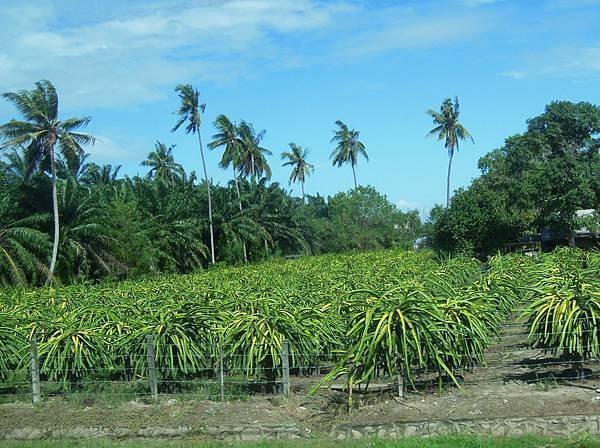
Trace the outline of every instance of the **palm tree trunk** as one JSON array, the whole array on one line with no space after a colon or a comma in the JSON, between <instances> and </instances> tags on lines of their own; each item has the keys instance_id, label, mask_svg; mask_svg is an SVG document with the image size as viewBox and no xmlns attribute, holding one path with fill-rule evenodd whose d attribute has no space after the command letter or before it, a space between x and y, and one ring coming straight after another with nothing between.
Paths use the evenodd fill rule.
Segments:
<instances>
[{"instance_id":1,"label":"palm tree trunk","mask_svg":"<svg viewBox=\"0 0 600 448\"><path fill-rule=\"evenodd\" d=\"M240 212L241 214L243 211L242 203L241 201L241 197L238 180L235 169L235 165L234 167L232 163L234 181L235 183L236 191L238 199L238 203ZM245 239L242 238L243 252L244 263L246 264L248 263L247 250Z\"/></svg>"},{"instance_id":2,"label":"palm tree trunk","mask_svg":"<svg viewBox=\"0 0 600 448\"><path fill-rule=\"evenodd\" d=\"M355 167L353 163L352 166L353 175L355 190L357 187L357 182L356 180Z\"/></svg>"},{"instance_id":3,"label":"palm tree trunk","mask_svg":"<svg viewBox=\"0 0 600 448\"><path fill-rule=\"evenodd\" d=\"M301 182L301 186L302 196L303 204L305 204L305 196L304 185L304 181Z\"/></svg>"},{"instance_id":4,"label":"palm tree trunk","mask_svg":"<svg viewBox=\"0 0 600 448\"><path fill-rule=\"evenodd\" d=\"M52 183L53 214L54 227L53 246L48 275L46 281L46 285L50 286L52 285L57 258L59 239L59 232L60 228L59 223L58 200L57 195L57 186L55 160L54 145L53 143L50 147L50 155Z\"/></svg>"},{"instance_id":5,"label":"palm tree trunk","mask_svg":"<svg viewBox=\"0 0 600 448\"><path fill-rule=\"evenodd\" d=\"M451 150L449 156L449 160L447 176L447 198L446 207L450 206L449 205L450 193L450 181L451 169L454 152L454 150Z\"/></svg>"},{"instance_id":6,"label":"palm tree trunk","mask_svg":"<svg viewBox=\"0 0 600 448\"><path fill-rule=\"evenodd\" d=\"M199 145L203 167L205 182L207 187L208 197L208 202L209 224L210 233L211 255L211 264L215 265L215 257L214 234L213 230L212 209L211 186L209 182L203 150L200 132L199 128L197 130Z\"/></svg>"}]
</instances>

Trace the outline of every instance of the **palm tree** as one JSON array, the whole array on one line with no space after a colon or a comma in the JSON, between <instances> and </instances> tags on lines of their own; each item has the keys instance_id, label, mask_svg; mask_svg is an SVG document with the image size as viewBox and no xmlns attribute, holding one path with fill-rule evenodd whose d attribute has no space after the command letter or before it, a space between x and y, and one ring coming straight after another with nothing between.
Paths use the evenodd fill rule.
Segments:
<instances>
[{"instance_id":1,"label":"palm tree","mask_svg":"<svg viewBox=\"0 0 600 448\"><path fill-rule=\"evenodd\" d=\"M120 165L113 166L109 164L105 164L101 166L92 162L87 164L86 164L80 175L81 183L87 185L100 187L116 185L118 174L122 166Z\"/></svg>"},{"instance_id":2,"label":"palm tree","mask_svg":"<svg viewBox=\"0 0 600 448\"><path fill-rule=\"evenodd\" d=\"M203 167L205 181L208 193L208 202L209 224L211 248L211 263L215 265L215 251L214 236L212 214L212 208L211 187L207 173L200 131L201 117L205 109L206 105L199 102L199 92L194 87L189 84L180 84L175 89L180 99L181 103L180 107L176 112L179 118L172 130L173 133L187 121L186 133L197 134L200 151Z\"/></svg>"},{"instance_id":3,"label":"palm tree","mask_svg":"<svg viewBox=\"0 0 600 448\"><path fill-rule=\"evenodd\" d=\"M239 135L237 126L225 115L221 114L215 119L214 126L218 132L212 137L213 141L208 144L209 149L214 149L220 147L224 147L222 158L218 165L225 170L231 165L233 172L233 178L235 185L237 195L240 214L244 213L240 193L237 170L241 159L241 153L243 142ZM244 263L248 262L246 242L242 239Z\"/></svg>"},{"instance_id":4,"label":"palm tree","mask_svg":"<svg viewBox=\"0 0 600 448\"><path fill-rule=\"evenodd\" d=\"M336 147L330 156L333 165L340 167L344 164L350 163L352 167L354 183L355 188L357 188L357 183L356 178L355 167L357 163L359 155L361 155L368 161L369 159L364 144L358 140L360 132L353 129L349 129L347 125L338 119L335 123L339 129L334 132L334 136L331 140L331 143L337 143Z\"/></svg>"},{"instance_id":5,"label":"palm tree","mask_svg":"<svg viewBox=\"0 0 600 448\"><path fill-rule=\"evenodd\" d=\"M284 151L282 154L282 159L287 161L281 166L293 166L288 183L296 182L300 182L301 184L302 195L303 203L305 199L304 185L305 180L310 174L314 170L314 166L306 161L309 150L301 147L291 142L289 145L292 151Z\"/></svg>"},{"instance_id":6,"label":"palm tree","mask_svg":"<svg viewBox=\"0 0 600 448\"><path fill-rule=\"evenodd\" d=\"M61 280L66 283L78 279L95 278L112 273L118 265L116 258L113 252L114 242L113 232L110 227L111 219L109 209L103 209L89 189L78 184L75 178L71 177L61 182L58 196L60 213L62 221L57 271Z\"/></svg>"},{"instance_id":7,"label":"palm tree","mask_svg":"<svg viewBox=\"0 0 600 448\"><path fill-rule=\"evenodd\" d=\"M261 146L261 142L265 134L265 130L256 133L252 125L242 119L238 127L238 136L242 142L240 151L239 170L242 175L251 176L253 181L264 176L269 180L272 173L265 156L273 154L269 150Z\"/></svg>"},{"instance_id":8,"label":"palm tree","mask_svg":"<svg viewBox=\"0 0 600 448\"><path fill-rule=\"evenodd\" d=\"M49 246L48 235L35 228L48 221L49 215L42 215L38 214L15 220L12 216L14 209L14 204L9 196L4 196L0 201L0 285L8 285L23 284L29 281L35 284L37 274L45 275L47 269L39 260L48 254Z\"/></svg>"},{"instance_id":9,"label":"palm tree","mask_svg":"<svg viewBox=\"0 0 600 448\"><path fill-rule=\"evenodd\" d=\"M7 177L11 183L24 184L29 178L31 174L30 169L30 164L28 160L25 148L18 149L13 147L10 152L4 153L8 163L6 170Z\"/></svg>"},{"instance_id":10,"label":"palm tree","mask_svg":"<svg viewBox=\"0 0 600 448\"><path fill-rule=\"evenodd\" d=\"M455 150L459 151L459 140L465 140L469 139L474 145L474 140L468 131L459 121L459 104L458 99L456 96L453 104L450 98L444 100L440 108L440 113L430 109L426 113L432 117L435 126L426 136L437 136L439 141L445 140L445 148L448 150L449 160L447 176L447 198L446 207L449 207L450 189L450 178L452 162Z\"/></svg>"},{"instance_id":11,"label":"palm tree","mask_svg":"<svg viewBox=\"0 0 600 448\"><path fill-rule=\"evenodd\" d=\"M175 162L172 152L175 145L168 147L163 143L158 140L155 145L155 150L149 153L146 160L141 162L142 166L151 167L146 177L160 181L165 181L167 184L172 185L177 181L184 177L184 170L181 164Z\"/></svg>"},{"instance_id":12,"label":"palm tree","mask_svg":"<svg viewBox=\"0 0 600 448\"><path fill-rule=\"evenodd\" d=\"M28 159L33 162L32 167L36 165L45 171L49 168L52 180L52 188L54 231L53 246L46 284L50 285L53 279L58 251L60 232L56 180L56 161L55 146L57 145L63 159L69 164L75 164L84 154L83 145L95 142L94 137L74 131L87 125L91 119L90 117L74 118L59 120L58 113L58 95L52 83L47 80L37 81L33 90L24 90L2 94L3 98L14 104L19 112L23 115L26 121L19 121L14 119L0 127L0 135L5 141L1 148L25 146L28 154Z\"/></svg>"}]
</instances>

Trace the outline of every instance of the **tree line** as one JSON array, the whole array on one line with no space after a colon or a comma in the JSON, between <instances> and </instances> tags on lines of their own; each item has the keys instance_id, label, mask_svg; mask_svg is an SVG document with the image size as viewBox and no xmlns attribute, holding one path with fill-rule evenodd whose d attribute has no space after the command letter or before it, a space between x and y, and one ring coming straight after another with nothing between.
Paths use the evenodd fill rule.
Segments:
<instances>
[{"instance_id":1,"label":"tree line","mask_svg":"<svg viewBox=\"0 0 600 448\"><path fill-rule=\"evenodd\" d=\"M283 165L292 168L289 181L301 183L302 197L294 197L277 182L271 182L271 171L267 157L273 154L261 144L266 131L258 131L247 121L233 122L223 114L214 121L216 132L206 146L223 154L218 167L231 170L232 178L226 185L212 185L206 165L201 130L204 107L199 93L192 85L180 85L175 88L180 105L172 132L182 130L196 138L202 164L202 178L199 182L195 172L188 173L173 155L173 147L159 141L141 164L148 169L147 176L119 176L120 166L102 165L87 161L86 145L95 143L94 136L82 132L92 118L61 118L58 113L58 94L50 81L36 82L34 89L8 93L2 96L15 106L23 119L13 119L0 127L4 157L0 164L0 283L6 285L68 283L176 272L188 272L217 263L240 263L269 257L404 246L409 247L416 236L424 232L417 211L403 213L373 188L358 186L355 171L359 156L368 157L365 146L359 139L359 133L338 120L332 143L336 145L330 157L334 165L351 164L355 189L328 197L305 195L304 184L315 167L307 160L309 151L293 143L281 154Z\"/></svg>"},{"instance_id":2,"label":"tree line","mask_svg":"<svg viewBox=\"0 0 600 448\"><path fill-rule=\"evenodd\" d=\"M503 145L480 158L478 164L481 174L466 188L458 189L448 207L434 209L432 216L434 230L431 235L431 243L440 250L454 253L487 254L504 249L508 243L525 235L536 235L543 232L564 244L575 246L575 231L584 228L600 237L600 130L600 107L584 102L555 101L547 106L542 114L527 120L525 132L508 137ZM596 209L596 214L583 218L577 217L577 210Z\"/></svg>"},{"instance_id":3,"label":"tree line","mask_svg":"<svg viewBox=\"0 0 600 448\"><path fill-rule=\"evenodd\" d=\"M305 194L304 184L315 169L309 160L309 150L293 143L281 153L282 165L291 168L289 183L301 183L301 197L295 197L277 182L271 182L270 150L263 146L264 132L245 120L235 122L220 114L213 123L215 130L206 147L221 153L219 167L231 171L231 180L225 185L213 185L206 165L201 131L204 108L199 92L190 84L176 86L179 103L172 132L181 130L196 138L203 171L201 181L174 159L173 148L158 140L141 165L148 169L147 176L119 176L120 167L89 162L85 147L95 142L94 136L82 132L92 118L63 118L58 116L58 94L50 81L38 81L33 89L3 94L23 117L0 126L1 147L4 157L0 164L0 282L5 285L67 283L175 272L187 272L221 262L236 264L273 257L394 247L411 247L415 238L426 234L431 245L444 253L487 254L503 249L518 237L549 229L573 243L575 229L584 225L591 230L600 228L598 216L583 223L575 216L578 209L600 209L600 108L589 103L552 102L541 115L528 120L526 132L507 138L504 145L479 159L480 177L451 197L451 165L461 141L475 141L461 122L458 98L444 100L438 111L427 110L435 126L428 134L443 142L448 154L445 207L437 204L423 223L416 211L402 212L372 187L359 185L355 174L359 158L370 159L359 132L338 120L330 143L334 146L330 159L334 166L351 165L355 189L327 198Z\"/></svg>"}]
</instances>

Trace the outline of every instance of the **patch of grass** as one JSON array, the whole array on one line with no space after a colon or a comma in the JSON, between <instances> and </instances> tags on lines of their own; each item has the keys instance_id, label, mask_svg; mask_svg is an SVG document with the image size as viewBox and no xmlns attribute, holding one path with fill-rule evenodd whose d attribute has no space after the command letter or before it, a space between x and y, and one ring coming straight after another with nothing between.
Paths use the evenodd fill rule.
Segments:
<instances>
[{"instance_id":1,"label":"patch of grass","mask_svg":"<svg viewBox=\"0 0 600 448\"><path fill-rule=\"evenodd\" d=\"M536 382L536 390L542 392L546 392L557 388L558 384L555 378L551 375L549 377L541 379Z\"/></svg>"},{"instance_id":2,"label":"patch of grass","mask_svg":"<svg viewBox=\"0 0 600 448\"><path fill-rule=\"evenodd\" d=\"M285 441L268 441L253 443L241 443L210 442L195 440L171 441L149 440L116 441L104 440L70 441L0 442L0 448L127 448L213 448L226 447L259 448L381 448L532 448L600 448L600 439L587 436L582 436L575 438L555 438L532 436L497 438L493 438L466 436L456 436L425 439L383 440L338 441L332 440Z\"/></svg>"},{"instance_id":3,"label":"patch of grass","mask_svg":"<svg viewBox=\"0 0 600 448\"><path fill-rule=\"evenodd\" d=\"M45 381L41 383L42 401L61 399L69 403L84 406L91 406L99 404L113 406L131 401L139 400L146 403L152 403L147 380L119 381L92 380L73 386L66 382L57 381L53 382ZM221 401L220 385L217 380L198 379L175 382L164 381L159 383L160 402L172 399ZM18 402L31 402L31 386L22 377L0 384L0 404ZM244 377L226 377L224 393L226 401L247 400L251 394L252 381Z\"/></svg>"}]
</instances>

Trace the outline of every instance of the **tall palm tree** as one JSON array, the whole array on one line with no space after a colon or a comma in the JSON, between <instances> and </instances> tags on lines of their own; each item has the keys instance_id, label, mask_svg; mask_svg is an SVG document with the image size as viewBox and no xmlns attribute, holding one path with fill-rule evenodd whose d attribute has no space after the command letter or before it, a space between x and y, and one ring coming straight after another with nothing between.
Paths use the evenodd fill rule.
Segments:
<instances>
[{"instance_id":1,"label":"tall palm tree","mask_svg":"<svg viewBox=\"0 0 600 448\"><path fill-rule=\"evenodd\" d=\"M281 166L293 166L288 183L296 182L300 182L301 184L302 195L303 203L305 199L304 184L307 177L314 171L314 166L306 161L309 151L310 150L300 147L294 143L289 144L291 151L284 151L281 156L283 160L288 160Z\"/></svg>"},{"instance_id":2,"label":"tall palm tree","mask_svg":"<svg viewBox=\"0 0 600 448\"><path fill-rule=\"evenodd\" d=\"M172 152L175 145L168 147L163 143L158 140L155 145L155 150L149 153L146 160L141 162L142 166L151 167L147 175L149 178L164 181L171 186L177 181L184 177L184 170L182 164L176 163Z\"/></svg>"},{"instance_id":3,"label":"tall palm tree","mask_svg":"<svg viewBox=\"0 0 600 448\"><path fill-rule=\"evenodd\" d=\"M429 109L426 113L432 117L435 126L426 136L437 136L439 141L445 140L445 148L448 150L449 160L447 176L447 198L446 207L449 207L450 191L450 179L452 163L455 151L459 151L459 140L465 140L469 139L474 144L473 138L465 127L459 121L459 105L458 98L455 96L454 104L450 98L445 99L442 104L439 112Z\"/></svg>"},{"instance_id":4,"label":"tall palm tree","mask_svg":"<svg viewBox=\"0 0 600 448\"><path fill-rule=\"evenodd\" d=\"M199 93L191 84L180 84L175 89L180 99L180 107L176 112L179 118L172 130L173 133L180 128L187 121L186 133L197 134L201 157L203 166L204 176L208 194L208 203L209 223L211 250L211 263L215 265L215 249L212 212L211 187L207 172L200 131L202 113L205 111L206 104L199 102Z\"/></svg>"},{"instance_id":5,"label":"tall palm tree","mask_svg":"<svg viewBox=\"0 0 600 448\"><path fill-rule=\"evenodd\" d=\"M263 130L257 133L251 124L242 120L238 127L238 136L242 142L240 151L239 170L242 175L249 176L254 181L262 177L271 178L271 170L266 159L266 155L272 155L271 151L261 146L261 142L264 137L266 131Z\"/></svg>"},{"instance_id":6,"label":"tall palm tree","mask_svg":"<svg viewBox=\"0 0 600 448\"><path fill-rule=\"evenodd\" d=\"M344 164L350 163L352 168L355 189L357 185L355 169L360 154L368 161L369 160L367 152L364 144L358 140L360 132L353 129L349 129L347 125L338 119L335 123L338 127L338 130L334 131L334 136L331 140L331 143L336 143L336 147L333 151L330 156L333 165L340 167Z\"/></svg>"},{"instance_id":7,"label":"tall palm tree","mask_svg":"<svg viewBox=\"0 0 600 448\"><path fill-rule=\"evenodd\" d=\"M240 214L243 213L243 209L240 192L237 172L241 159L241 153L243 142L239 135L237 126L226 116L222 114L215 119L214 126L218 132L212 138L214 139L207 145L211 150L219 147L223 147L223 154L219 166L224 169L232 167L233 173L233 178L235 185L237 195ZM245 239L242 240L244 262L248 263L247 249Z\"/></svg>"},{"instance_id":8,"label":"tall palm tree","mask_svg":"<svg viewBox=\"0 0 600 448\"><path fill-rule=\"evenodd\" d=\"M96 140L90 135L74 131L87 126L91 117L59 119L58 114L58 95L52 83L47 80L37 81L33 90L24 90L2 94L3 98L15 105L17 109L24 117L26 121L19 121L14 119L0 127L0 135L5 141L1 148L25 146L29 159L44 170L50 170L52 181L52 188L54 231L53 246L47 280L47 285L52 284L58 251L60 232L56 180L56 159L55 148L57 144L63 159L72 165L83 156L84 152L82 145L92 143Z\"/></svg>"}]
</instances>

